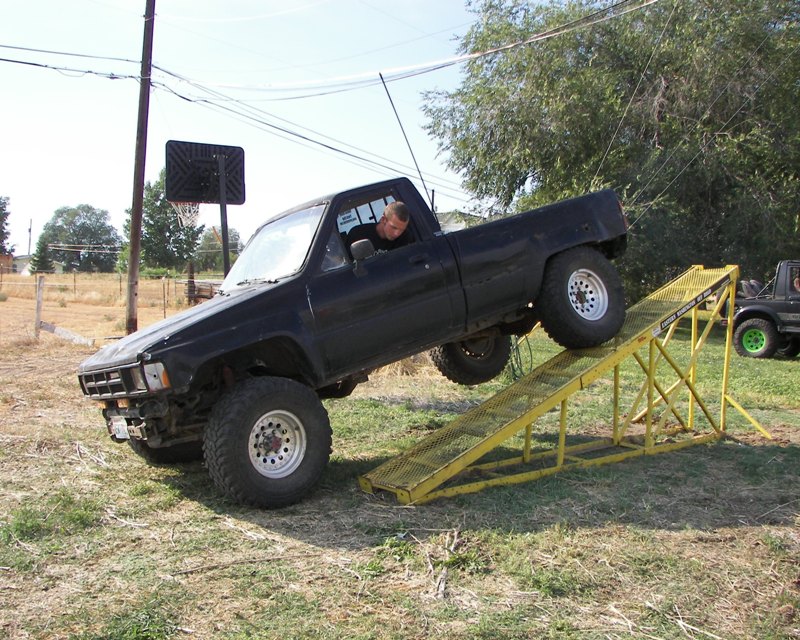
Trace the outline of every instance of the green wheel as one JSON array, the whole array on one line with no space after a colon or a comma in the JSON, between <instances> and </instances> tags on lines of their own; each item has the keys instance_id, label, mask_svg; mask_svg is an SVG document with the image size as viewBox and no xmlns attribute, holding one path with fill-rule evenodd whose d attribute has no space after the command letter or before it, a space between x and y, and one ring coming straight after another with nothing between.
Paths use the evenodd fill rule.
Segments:
<instances>
[{"instance_id":1,"label":"green wheel","mask_svg":"<svg viewBox=\"0 0 800 640\"><path fill-rule=\"evenodd\" d=\"M779 335L774 325L768 320L760 318L752 318L742 322L736 329L734 335L734 347L738 354L744 357L763 358L771 358L776 352L780 344Z\"/></svg>"}]
</instances>

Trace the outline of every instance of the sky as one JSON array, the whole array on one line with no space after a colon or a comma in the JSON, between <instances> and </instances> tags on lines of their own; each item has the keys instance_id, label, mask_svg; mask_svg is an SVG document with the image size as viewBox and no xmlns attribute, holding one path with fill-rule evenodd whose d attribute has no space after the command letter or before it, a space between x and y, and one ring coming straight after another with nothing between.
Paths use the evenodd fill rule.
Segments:
<instances>
[{"instance_id":1,"label":"sky","mask_svg":"<svg viewBox=\"0 0 800 640\"><path fill-rule=\"evenodd\" d=\"M456 174L447 170L436 144L423 128L422 92L457 88L460 78L460 64L404 78L398 76L458 57L457 41L476 19L461 0L156 0L153 55L153 87L150 98L145 180L153 183L165 165L165 142L175 140L242 147L245 155L245 204L227 206L227 223L246 240L263 221L294 205L324 194L406 174L417 184L415 158L439 210L464 209L469 201ZM9 198L9 242L17 256L34 250L39 234L58 208L87 204L106 212L120 234L133 200L134 159L146 0L4 0L0 5L0 195ZM201 204L199 224L220 226L219 206ZM385 77L392 102L379 77Z\"/></svg>"}]
</instances>

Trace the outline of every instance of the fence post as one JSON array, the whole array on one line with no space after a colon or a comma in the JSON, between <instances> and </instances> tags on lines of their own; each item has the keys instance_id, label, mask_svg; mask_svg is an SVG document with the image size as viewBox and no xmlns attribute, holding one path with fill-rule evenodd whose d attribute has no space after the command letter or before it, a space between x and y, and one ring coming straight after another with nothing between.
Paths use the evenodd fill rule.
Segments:
<instances>
[{"instance_id":1,"label":"fence post","mask_svg":"<svg viewBox=\"0 0 800 640\"><path fill-rule=\"evenodd\" d=\"M37 275L36 294L36 304L35 319L34 336L37 341L39 338L41 322L41 315L43 299L44 281L44 275Z\"/></svg>"}]
</instances>

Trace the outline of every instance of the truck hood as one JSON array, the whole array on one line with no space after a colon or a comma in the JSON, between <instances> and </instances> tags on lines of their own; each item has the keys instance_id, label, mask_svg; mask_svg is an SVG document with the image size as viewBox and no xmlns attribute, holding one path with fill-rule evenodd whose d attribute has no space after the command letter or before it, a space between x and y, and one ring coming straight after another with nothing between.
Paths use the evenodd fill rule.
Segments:
<instances>
[{"instance_id":1,"label":"truck hood","mask_svg":"<svg viewBox=\"0 0 800 640\"><path fill-rule=\"evenodd\" d=\"M267 283L233 290L228 293L219 294L207 301L144 328L129 335L114 343L106 345L81 363L78 372L82 373L135 363L140 360L143 353L157 348L187 332L194 334L201 330L199 326L211 318L215 318L215 324L219 324L220 314L230 308L236 307L281 285L280 284Z\"/></svg>"}]
</instances>

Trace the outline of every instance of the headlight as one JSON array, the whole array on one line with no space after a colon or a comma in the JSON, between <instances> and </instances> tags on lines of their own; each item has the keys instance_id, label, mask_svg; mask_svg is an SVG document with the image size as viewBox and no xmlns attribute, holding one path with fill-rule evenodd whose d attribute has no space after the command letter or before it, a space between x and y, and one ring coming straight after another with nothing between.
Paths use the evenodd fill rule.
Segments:
<instances>
[{"instance_id":1,"label":"headlight","mask_svg":"<svg viewBox=\"0 0 800 640\"><path fill-rule=\"evenodd\" d=\"M162 363L158 362L144 364L143 368L144 376L147 386L150 391L159 391L171 387L170 381L166 370Z\"/></svg>"},{"instance_id":2,"label":"headlight","mask_svg":"<svg viewBox=\"0 0 800 640\"><path fill-rule=\"evenodd\" d=\"M147 388L142 370L139 368L134 367L130 369L131 375L136 391L141 391L143 392L147 390Z\"/></svg>"}]
</instances>

